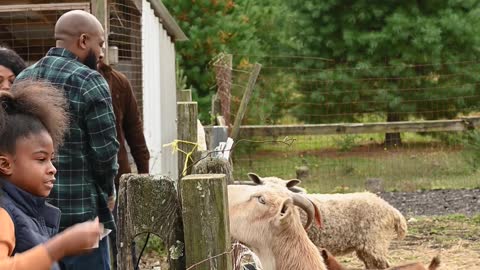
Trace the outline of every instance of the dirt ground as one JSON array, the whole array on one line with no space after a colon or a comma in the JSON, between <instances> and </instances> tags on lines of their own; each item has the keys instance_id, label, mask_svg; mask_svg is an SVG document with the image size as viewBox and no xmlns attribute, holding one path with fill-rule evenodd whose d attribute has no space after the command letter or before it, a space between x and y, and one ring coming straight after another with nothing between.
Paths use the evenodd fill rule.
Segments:
<instances>
[{"instance_id":1,"label":"dirt ground","mask_svg":"<svg viewBox=\"0 0 480 270\"><path fill-rule=\"evenodd\" d=\"M449 216L409 218L409 231L406 238L403 240L393 242L390 248L390 261L392 265L396 265L411 262L422 262L427 265L434 256L440 255L441 265L440 269L445 270L480 269L480 216L467 217L462 215L449 215ZM355 269L362 269L362 263L353 255L339 257L340 261L350 268Z\"/></svg>"}]
</instances>

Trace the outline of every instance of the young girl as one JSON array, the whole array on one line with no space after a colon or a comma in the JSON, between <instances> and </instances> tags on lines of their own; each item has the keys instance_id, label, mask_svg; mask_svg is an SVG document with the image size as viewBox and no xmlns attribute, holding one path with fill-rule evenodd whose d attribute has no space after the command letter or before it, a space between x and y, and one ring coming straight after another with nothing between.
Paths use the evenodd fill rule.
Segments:
<instances>
[{"instance_id":1,"label":"young girl","mask_svg":"<svg viewBox=\"0 0 480 270\"><path fill-rule=\"evenodd\" d=\"M24 81L13 86L10 91L0 91L0 233L0 270L7 269L60 269L56 262L63 257L77 254L86 251L97 243L102 229L97 220L78 224L53 237L58 231L60 216L60 210L46 203L45 199L53 188L56 170L52 163L54 156L54 151L61 142L68 123L68 117L66 111L66 101L61 92L45 83L28 81Z\"/></svg>"}]
</instances>

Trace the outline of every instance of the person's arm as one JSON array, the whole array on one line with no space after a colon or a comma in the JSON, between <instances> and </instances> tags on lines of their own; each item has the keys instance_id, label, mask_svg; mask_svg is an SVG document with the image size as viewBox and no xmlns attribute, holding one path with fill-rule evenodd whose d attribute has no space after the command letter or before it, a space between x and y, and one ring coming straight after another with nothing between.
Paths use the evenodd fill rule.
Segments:
<instances>
[{"instance_id":1,"label":"person's arm","mask_svg":"<svg viewBox=\"0 0 480 270\"><path fill-rule=\"evenodd\" d=\"M117 156L119 145L117 138L115 123L115 116L113 111L112 102L107 82L104 79L100 74L95 73L85 80L82 86L85 91L84 95L87 106L85 114L85 121L87 129L87 133L89 138L90 156L93 158L92 163L94 167L95 179L96 183L106 192L108 196L112 196L115 192L114 179L118 171Z\"/></svg>"},{"instance_id":2,"label":"person's arm","mask_svg":"<svg viewBox=\"0 0 480 270\"><path fill-rule=\"evenodd\" d=\"M138 173L149 173L149 163L150 155L147 147L143 130L143 126L136 99L131 86L126 76L117 71L113 71L115 75L118 79L122 88L123 95L119 95L124 99L121 103L125 105L122 109L124 112L124 117L122 125L127 143L130 149L130 152L135 162Z\"/></svg>"},{"instance_id":3,"label":"person's arm","mask_svg":"<svg viewBox=\"0 0 480 270\"><path fill-rule=\"evenodd\" d=\"M10 257L15 247L15 230L13 222L9 214L2 208L0 208L0 270L29 270L33 269L40 270L49 270L54 262L58 261L66 256L79 255L90 251L99 240L100 235L103 230L103 226L99 222L97 217L95 220L76 224L53 237L43 244L38 245L24 252L16 254L12 257Z\"/></svg>"},{"instance_id":4,"label":"person's arm","mask_svg":"<svg viewBox=\"0 0 480 270\"><path fill-rule=\"evenodd\" d=\"M12 257L10 257L15 246L15 233L13 221L8 213L2 208L0 208L0 270L28 270L32 269L45 270L49 270L54 262L48 253L47 248L43 245L39 245L25 252L16 255Z\"/></svg>"}]
</instances>

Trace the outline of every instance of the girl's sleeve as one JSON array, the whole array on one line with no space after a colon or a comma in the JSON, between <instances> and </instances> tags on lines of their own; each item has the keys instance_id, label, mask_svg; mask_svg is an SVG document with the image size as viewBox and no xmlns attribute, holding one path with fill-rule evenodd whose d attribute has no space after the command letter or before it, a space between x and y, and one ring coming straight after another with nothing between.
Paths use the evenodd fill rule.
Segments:
<instances>
[{"instance_id":1,"label":"girl's sleeve","mask_svg":"<svg viewBox=\"0 0 480 270\"><path fill-rule=\"evenodd\" d=\"M13 222L9 214L2 208L0 208L0 270L28 270L32 269L45 270L49 270L53 263L44 245L39 245L29 250L22 253L19 253L12 257L10 257L15 247L15 230Z\"/></svg>"}]
</instances>

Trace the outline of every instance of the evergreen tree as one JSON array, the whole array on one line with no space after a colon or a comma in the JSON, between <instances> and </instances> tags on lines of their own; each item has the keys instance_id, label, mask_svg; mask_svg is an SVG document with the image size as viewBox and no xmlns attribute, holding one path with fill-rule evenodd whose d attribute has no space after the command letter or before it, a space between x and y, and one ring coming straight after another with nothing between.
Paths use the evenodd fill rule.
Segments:
<instances>
[{"instance_id":1,"label":"evergreen tree","mask_svg":"<svg viewBox=\"0 0 480 270\"><path fill-rule=\"evenodd\" d=\"M320 1L304 0L292 0L287 3L300 14L296 27L299 29L297 37L303 43L297 54L322 56L333 61L303 61L298 67L306 69L300 88L302 105L297 108L296 113L297 117L307 122L316 123L347 121L356 121L357 117L376 112L387 121L407 120L411 116L428 119L453 118L460 112L468 112L478 107L479 91L477 86L478 66L477 60L480 48L480 39L478 33L480 25L480 2L471 0L463 1L432 1L375 1L359 0L355 1L339 0ZM386 138L388 143L399 143L399 134Z\"/></svg>"}]
</instances>

